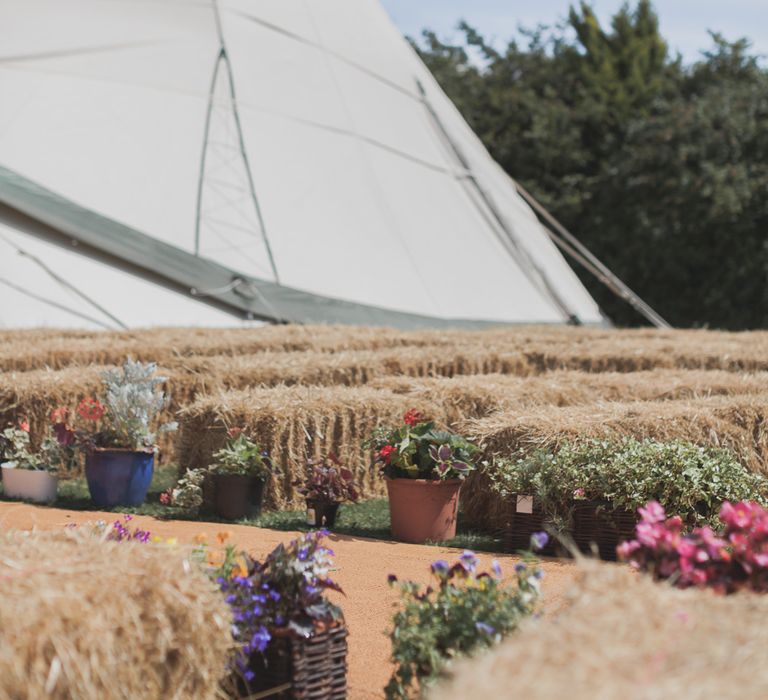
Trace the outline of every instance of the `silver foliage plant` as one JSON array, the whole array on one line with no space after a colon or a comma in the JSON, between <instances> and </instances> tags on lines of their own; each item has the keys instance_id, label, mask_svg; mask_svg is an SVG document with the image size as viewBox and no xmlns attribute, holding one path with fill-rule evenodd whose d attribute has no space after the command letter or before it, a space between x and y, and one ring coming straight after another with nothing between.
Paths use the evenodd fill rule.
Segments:
<instances>
[{"instance_id":1,"label":"silver foliage plant","mask_svg":"<svg viewBox=\"0 0 768 700\"><path fill-rule=\"evenodd\" d=\"M124 363L121 370L108 370L102 374L105 392L104 403L114 441L130 449L144 449L154 446L157 434L175 431L178 426L176 422L168 422L160 425L155 433L152 426L158 415L167 404L168 400L164 393L159 387L168 378L155 375L157 368L156 363L135 362L129 357Z\"/></svg>"}]
</instances>

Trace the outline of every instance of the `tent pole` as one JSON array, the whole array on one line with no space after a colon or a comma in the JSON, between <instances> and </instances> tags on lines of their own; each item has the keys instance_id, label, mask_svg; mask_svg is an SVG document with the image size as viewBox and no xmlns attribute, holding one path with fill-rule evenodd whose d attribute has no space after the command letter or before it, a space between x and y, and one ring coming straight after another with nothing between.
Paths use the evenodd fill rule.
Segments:
<instances>
[{"instance_id":1,"label":"tent pole","mask_svg":"<svg viewBox=\"0 0 768 700\"><path fill-rule=\"evenodd\" d=\"M553 216L521 185L513 179L517 191L523 198L548 225L543 227L553 241L557 245L592 274L616 295L628 303L656 328L671 329L671 325L609 269Z\"/></svg>"}]
</instances>

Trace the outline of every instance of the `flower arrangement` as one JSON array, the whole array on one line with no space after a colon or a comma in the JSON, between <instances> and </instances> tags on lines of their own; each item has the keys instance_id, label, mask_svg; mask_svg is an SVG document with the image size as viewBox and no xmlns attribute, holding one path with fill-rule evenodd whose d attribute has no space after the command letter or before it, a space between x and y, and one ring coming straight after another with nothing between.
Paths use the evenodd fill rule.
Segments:
<instances>
[{"instance_id":1,"label":"flower arrangement","mask_svg":"<svg viewBox=\"0 0 768 700\"><path fill-rule=\"evenodd\" d=\"M641 518L636 529L636 539L620 544L618 550L619 558L630 563L633 567L649 573L656 579L667 579L679 587L709 587L720 593L731 593L741 590L768 592L768 511L758 503L743 501L736 504L725 502L720 509L721 530L717 532L707 525L693 529L690 533L683 533L683 521L679 516L667 517L666 510L657 502L653 501L638 510Z\"/></svg>"},{"instance_id":2,"label":"flower arrangement","mask_svg":"<svg viewBox=\"0 0 768 700\"><path fill-rule=\"evenodd\" d=\"M378 467L381 473L389 478L436 479L442 480L464 478L475 468L475 459L479 450L476 445L457 434L447 431L437 430L433 422L426 419L416 409L410 409L404 414L403 425L393 428L379 427L366 443L366 447L375 450L374 466Z\"/></svg>"},{"instance_id":3,"label":"flower arrangement","mask_svg":"<svg viewBox=\"0 0 768 700\"><path fill-rule=\"evenodd\" d=\"M70 459L65 449L64 451L52 433L43 438L40 448L37 452L32 451L31 447L28 422L22 418L18 427L8 427L0 433L0 455L3 466L27 470L44 471L55 473Z\"/></svg>"},{"instance_id":4,"label":"flower arrangement","mask_svg":"<svg viewBox=\"0 0 768 700\"><path fill-rule=\"evenodd\" d=\"M492 488L504 496L524 494L534 496L542 508L545 519L557 529L568 529L574 501L586 500L598 501L633 512L648 501L655 500L660 502L690 525L716 522L717 511L722 501L759 500L768 503L768 478L747 471L729 450L703 447L682 441L663 442L628 439L617 441L595 439L563 444L554 452L538 450L531 454L519 454L513 458L499 459L486 468L492 483Z\"/></svg>"},{"instance_id":5,"label":"flower arrangement","mask_svg":"<svg viewBox=\"0 0 768 700\"><path fill-rule=\"evenodd\" d=\"M153 426L158 414L166 406L166 397L159 387L167 378L156 376L156 364L136 362L128 358L120 370L108 370L102 374L104 392L101 399L89 396L81 400L73 417L65 406L57 409L50 414L53 430L60 445L69 448L77 447L89 452L95 448L120 448L138 451L149 451L154 449L157 434L176 430L178 425L174 422L163 423L154 431Z\"/></svg>"},{"instance_id":6,"label":"flower arrangement","mask_svg":"<svg viewBox=\"0 0 768 700\"><path fill-rule=\"evenodd\" d=\"M325 597L328 590L341 592L341 588L329 578L333 552L322 545L322 539L328 533L320 530L302 536L285 545L280 544L261 562L257 562L228 547L223 562L215 571L216 580L232 609L234 618L233 635L240 648L234 663L236 669L247 682L253 680L253 672L248 665L252 654L265 651L273 636L283 630L303 638L308 638L321 626L331 626L343 620L341 610Z\"/></svg>"},{"instance_id":7,"label":"flower arrangement","mask_svg":"<svg viewBox=\"0 0 768 700\"><path fill-rule=\"evenodd\" d=\"M319 459L307 461L308 473L304 481L298 481L294 482L298 492L311 502L329 504L347 501L356 502L359 497L359 490L351 471L342 464L333 452Z\"/></svg>"},{"instance_id":8,"label":"flower arrangement","mask_svg":"<svg viewBox=\"0 0 768 700\"><path fill-rule=\"evenodd\" d=\"M540 583L543 573L532 560L519 562L515 568L515 583L504 582L500 565L494 560L490 572L478 572L478 559L472 551L465 551L453 565L441 559L430 565L434 583L425 587L412 581L398 581L396 576L390 574L389 583L400 588L401 606L395 614L391 633L392 655L396 668L385 690L387 698L403 699L418 695L435 682L445 667L455 658L495 644L515 629L523 618L532 614L540 595ZM540 539L546 538L545 533L537 533Z\"/></svg>"},{"instance_id":9,"label":"flower arrangement","mask_svg":"<svg viewBox=\"0 0 768 700\"><path fill-rule=\"evenodd\" d=\"M266 481L271 471L271 464L267 452L262 450L260 446L246 435L241 428L231 428L228 432L228 439L224 447L213 454L214 461L209 468L210 473L220 475L239 475L255 477L262 481Z\"/></svg>"},{"instance_id":10,"label":"flower arrangement","mask_svg":"<svg viewBox=\"0 0 768 700\"><path fill-rule=\"evenodd\" d=\"M207 470L203 468L189 469L183 474L174 487L160 494L160 502L164 505L172 505L181 509L187 514L191 516L197 515L204 501L203 496L203 485Z\"/></svg>"}]
</instances>

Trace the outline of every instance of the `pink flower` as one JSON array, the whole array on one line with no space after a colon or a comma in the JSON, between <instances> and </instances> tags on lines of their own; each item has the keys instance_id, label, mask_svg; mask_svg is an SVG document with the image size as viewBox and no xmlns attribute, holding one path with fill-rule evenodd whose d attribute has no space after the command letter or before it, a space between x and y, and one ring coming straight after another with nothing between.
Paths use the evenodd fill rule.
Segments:
<instances>
[{"instance_id":1,"label":"pink flower","mask_svg":"<svg viewBox=\"0 0 768 700\"><path fill-rule=\"evenodd\" d=\"M720 513L720 519L729 526L742 529L748 526L752 519L752 514L748 503L744 502L740 502L735 506L726 501L722 505Z\"/></svg>"},{"instance_id":2,"label":"pink flower","mask_svg":"<svg viewBox=\"0 0 768 700\"><path fill-rule=\"evenodd\" d=\"M618 545L617 550L617 555L620 560L629 560L632 554L641 548L641 544L636 540L629 540Z\"/></svg>"},{"instance_id":3,"label":"pink flower","mask_svg":"<svg viewBox=\"0 0 768 700\"><path fill-rule=\"evenodd\" d=\"M53 410L50 415L50 420L52 424L66 424L69 414L69 408L65 407L60 407Z\"/></svg>"},{"instance_id":4,"label":"pink flower","mask_svg":"<svg viewBox=\"0 0 768 700\"><path fill-rule=\"evenodd\" d=\"M19 427L22 431L27 432L31 431L30 430L30 425L28 419L25 417L19 420Z\"/></svg>"},{"instance_id":5,"label":"pink flower","mask_svg":"<svg viewBox=\"0 0 768 700\"><path fill-rule=\"evenodd\" d=\"M664 521L666 517L665 509L656 501L649 501L645 507L640 507L638 510L642 520L648 523L659 523Z\"/></svg>"},{"instance_id":6,"label":"pink flower","mask_svg":"<svg viewBox=\"0 0 768 700\"><path fill-rule=\"evenodd\" d=\"M576 499L581 499L585 498L585 490L582 488L577 488L573 493L573 497Z\"/></svg>"}]
</instances>

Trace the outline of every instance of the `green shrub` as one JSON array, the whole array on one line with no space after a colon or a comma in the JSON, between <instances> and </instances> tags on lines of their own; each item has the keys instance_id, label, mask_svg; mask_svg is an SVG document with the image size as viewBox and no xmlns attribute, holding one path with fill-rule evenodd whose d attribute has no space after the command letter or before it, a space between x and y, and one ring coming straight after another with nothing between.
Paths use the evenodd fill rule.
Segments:
<instances>
[{"instance_id":1,"label":"green shrub","mask_svg":"<svg viewBox=\"0 0 768 700\"><path fill-rule=\"evenodd\" d=\"M515 494L533 495L541 505L546 518L556 528L568 526L574 501L580 499L611 501L614 507L632 511L652 500L659 501L671 515L680 515L689 526L715 522L718 510L723 501L753 500L764 504L768 502L768 479L750 472L739 463L735 455L728 450L694 445L685 441L662 442L646 440L625 439L621 441L591 440L563 444L555 453L540 450L528 455L519 454L511 458L497 460L487 468L495 490L504 496Z\"/></svg>"}]
</instances>

